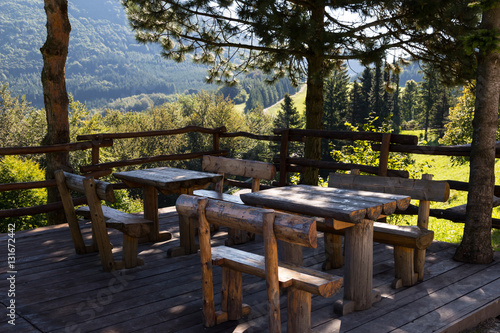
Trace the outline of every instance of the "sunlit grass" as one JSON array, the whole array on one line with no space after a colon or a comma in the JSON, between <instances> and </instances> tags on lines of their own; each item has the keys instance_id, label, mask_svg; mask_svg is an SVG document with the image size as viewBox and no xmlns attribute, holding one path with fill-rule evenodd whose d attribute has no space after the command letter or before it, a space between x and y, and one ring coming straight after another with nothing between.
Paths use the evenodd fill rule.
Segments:
<instances>
[{"instance_id":1,"label":"sunlit grass","mask_svg":"<svg viewBox=\"0 0 500 333\"><path fill-rule=\"evenodd\" d=\"M307 90L305 84L297 93L291 96L294 105L297 109L297 111L302 115L306 114L305 113L305 99ZM266 109L266 113L270 115L276 115L280 109L281 107L282 101L281 101Z\"/></svg>"},{"instance_id":2,"label":"sunlit grass","mask_svg":"<svg viewBox=\"0 0 500 333\"><path fill-rule=\"evenodd\" d=\"M461 165L454 165L450 157L442 156L416 155L415 153L412 157L416 164L422 163L427 160L431 166L427 173L433 174L433 180L452 180L468 182L469 178L469 163ZM435 235L435 240L453 243L460 243L462 239L464 227L464 223L456 223L448 220L431 217L429 221L429 229L434 231ZM467 204L467 192L451 190L449 200L445 203L432 203L431 208L445 209ZM500 230L492 229L492 244L496 251L500 251ZM394 222L398 224L407 224L416 225L416 216L411 217L395 218ZM500 160L495 163L495 172L496 184L500 184ZM493 208L493 217L500 218L500 207ZM405 134L419 135L422 131L406 131ZM412 204L419 204L415 202Z\"/></svg>"}]
</instances>

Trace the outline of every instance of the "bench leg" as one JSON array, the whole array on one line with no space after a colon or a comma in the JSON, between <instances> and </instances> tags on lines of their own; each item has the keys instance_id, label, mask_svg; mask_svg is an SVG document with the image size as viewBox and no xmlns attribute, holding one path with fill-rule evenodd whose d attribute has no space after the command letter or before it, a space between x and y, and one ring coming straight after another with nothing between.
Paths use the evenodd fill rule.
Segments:
<instances>
[{"instance_id":1,"label":"bench leg","mask_svg":"<svg viewBox=\"0 0 500 333\"><path fill-rule=\"evenodd\" d=\"M414 268L414 252L412 248L410 248L399 246L394 246L395 275L395 279L392 284L392 287L395 289L405 286L410 286L414 285L417 281L417 275Z\"/></svg>"},{"instance_id":2,"label":"bench leg","mask_svg":"<svg viewBox=\"0 0 500 333\"><path fill-rule=\"evenodd\" d=\"M243 315L242 290L242 273L231 269L226 267L222 267L222 282L221 301L221 305L222 311L227 313L227 320L236 320L240 319Z\"/></svg>"},{"instance_id":3,"label":"bench leg","mask_svg":"<svg viewBox=\"0 0 500 333\"><path fill-rule=\"evenodd\" d=\"M423 281L424 273L425 262L426 250L422 250L416 249L415 252L414 264L415 266L415 271L418 275L418 281Z\"/></svg>"},{"instance_id":4,"label":"bench leg","mask_svg":"<svg viewBox=\"0 0 500 333\"><path fill-rule=\"evenodd\" d=\"M287 288L287 333L299 333L310 332L310 325L311 303L311 294L308 292L294 288Z\"/></svg>"},{"instance_id":5,"label":"bench leg","mask_svg":"<svg viewBox=\"0 0 500 333\"><path fill-rule=\"evenodd\" d=\"M344 264L344 257L342 243L342 236L330 233L324 232L325 261L322 266L322 270L328 270L337 268L341 268Z\"/></svg>"},{"instance_id":6,"label":"bench leg","mask_svg":"<svg viewBox=\"0 0 500 333\"><path fill-rule=\"evenodd\" d=\"M123 251L122 255L125 268L132 268L143 264L143 261L137 257L138 249L138 238L132 237L124 233L123 236Z\"/></svg>"}]
</instances>

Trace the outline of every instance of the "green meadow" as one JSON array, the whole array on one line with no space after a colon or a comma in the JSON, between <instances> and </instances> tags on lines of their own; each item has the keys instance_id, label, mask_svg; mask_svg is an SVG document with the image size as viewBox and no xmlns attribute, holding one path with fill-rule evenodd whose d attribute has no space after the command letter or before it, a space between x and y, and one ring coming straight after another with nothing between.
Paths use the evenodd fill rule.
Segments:
<instances>
[{"instance_id":1,"label":"green meadow","mask_svg":"<svg viewBox=\"0 0 500 333\"><path fill-rule=\"evenodd\" d=\"M425 172L433 175L433 180L452 180L468 182L469 178L469 163L460 165L453 162L450 157L411 154L414 160L416 165L422 164L426 164ZM429 223L429 228L435 232L435 240L456 243L460 243L463 235L464 224L452 222L447 220L431 217ZM444 209L467 204L467 192L451 190L448 202L444 203L433 203L430 208L435 208ZM492 229L492 238L493 246L496 251L500 251L500 230ZM416 224L416 217L405 217L402 219L396 218L394 222L400 224ZM500 161L495 162L495 172L496 184L500 184ZM493 217L500 218L500 207L493 208ZM419 132L413 131L411 133L407 132L403 132L402 134L420 135L422 131Z\"/></svg>"}]
</instances>

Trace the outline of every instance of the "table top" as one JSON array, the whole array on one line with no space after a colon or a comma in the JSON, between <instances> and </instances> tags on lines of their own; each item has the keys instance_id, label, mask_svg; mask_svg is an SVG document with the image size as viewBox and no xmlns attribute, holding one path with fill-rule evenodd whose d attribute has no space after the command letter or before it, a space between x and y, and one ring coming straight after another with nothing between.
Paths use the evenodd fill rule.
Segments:
<instances>
[{"instance_id":1,"label":"table top","mask_svg":"<svg viewBox=\"0 0 500 333\"><path fill-rule=\"evenodd\" d=\"M326 187L303 185L295 185L268 189L256 192L241 194L240 197L245 204L264 207L307 215L329 218L345 222L356 223L364 219L374 220L378 218L382 215L389 215L395 212L396 208L403 210L407 208L410 203L411 198L408 196L374 192L342 189Z\"/></svg>"},{"instance_id":2,"label":"table top","mask_svg":"<svg viewBox=\"0 0 500 333\"><path fill-rule=\"evenodd\" d=\"M117 178L129 183L132 183L138 185L148 185L153 186L161 190L175 190L181 187L184 188L194 188L205 185L208 183L220 181L223 177L223 175L211 173L182 169L166 167L160 167L156 168L144 169L121 172L117 172L113 174Z\"/></svg>"}]
</instances>

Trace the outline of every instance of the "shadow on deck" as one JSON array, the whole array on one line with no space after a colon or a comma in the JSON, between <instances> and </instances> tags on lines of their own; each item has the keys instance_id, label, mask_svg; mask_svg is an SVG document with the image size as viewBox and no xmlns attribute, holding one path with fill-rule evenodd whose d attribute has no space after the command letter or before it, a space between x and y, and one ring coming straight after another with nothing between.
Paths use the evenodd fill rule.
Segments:
<instances>
[{"instance_id":1,"label":"shadow on deck","mask_svg":"<svg viewBox=\"0 0 500 333\"><path fill-rule=\"evenodd\" d=\"M145 262L145 266L109 273L102 272L98 254L75 255L67 225L53 226L15 234L15 273L11 274L7 264L7 234L1 234L2 278L0 282L0 302L7 313L0 318L0 331L5 332L224 332L267 332L265 281L253 276L243 275L243 301L252 307L252 313L241 320L228 322L209 329L202 327L201 304L201 279L199 258L196 254L174 258L166 258L167 249L178 244L178 225L175 207L162 209L160 229L172 232L174 238L166 242L140 245L140 256ZM340 317L333 313L333 302L342 297L342 293L328 299L313 296L311 324L315 332L459 332L491 317L500 315L500 253L495 253L495 262L489 265L472 265L452 261L456 245L435 241L427 251L425 281L409 288L391 289L390 284L393 278L393 259L391 246L374 244L374 287L382 293L382 300L370 309ZM322 243L320 239L318 249L304 249L304 265L319 269L324 258ZM262 239L237 247L263 254ZM220 267L214 267L215 290L220 292L221 280ZM15 301L15 327L9 324L9 303ZM113 245L120 251L121 233L111 230ZM286 328L286 299L282 296L282 317L284 332ZM223 244L226 232L220 232L214 236L215 243ZM328 271L342 276L342 268ZM87 223L85 235L90 238L90 229ZM220 296L216 295L216 305L220 305ZM15 295L8 295L10 288ZM15 282L9 276L15 276Z\"/></svg>"}]
</instances>

